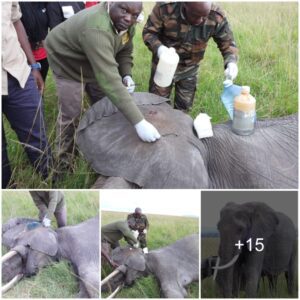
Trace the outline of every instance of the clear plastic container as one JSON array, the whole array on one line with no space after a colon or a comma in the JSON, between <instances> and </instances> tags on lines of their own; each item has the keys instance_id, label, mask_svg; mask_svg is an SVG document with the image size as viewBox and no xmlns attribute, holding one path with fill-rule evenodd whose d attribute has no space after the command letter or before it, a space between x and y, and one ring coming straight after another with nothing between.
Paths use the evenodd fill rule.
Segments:
<instances>
[{"instance_id":1,"label":"clear plastic container","mask_svg":"<svg viewBox=\"0 0 300 300\"><path fill-rule=\"evenodd\" d=\"M221 100L225 107L229 115L231 120L233 119L234 103L234 98L242 93L241 92L242 87L237 85L234 85L232 80L228 79L223 82L224 87L223 92L221 96Z\"/></svg>"},{"instance_id":2,"label":"clear plastic container","mask_svg":"<svg viewBox=\"0 0 300 300\"><path fill-rule=\"evenodd\" d=\"M176 50L172 47L160 54L160 57L156 70L154 77L154 81L158 86L163 87L167 87L171 85L177 66L179 62L179 57L176 51Z\"/></svg>"},{"instance_id":3,"label":"clear plastic container","mask_svg":"<svg viewBox=\"0 0 300 300\"><path fill-rule=\"evenodd\" d=\"M254 132L256 117L256 111L255 109L256 105L256 101L254 97L250 95L250 86L243 86L241 90L241 94L235 97L234 102L234 112L233 117L232 128L233 132L239 135L244 135L244 136L252 134Z\"/></svg>"}]
</instances>

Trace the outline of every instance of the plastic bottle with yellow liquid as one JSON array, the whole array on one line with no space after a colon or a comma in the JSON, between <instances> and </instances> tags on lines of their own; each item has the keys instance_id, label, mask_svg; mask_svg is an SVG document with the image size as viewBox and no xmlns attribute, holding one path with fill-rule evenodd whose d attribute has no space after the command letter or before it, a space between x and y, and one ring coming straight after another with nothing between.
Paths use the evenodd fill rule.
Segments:
<instances>
[{"instance_id":1,"label":"plastic bottle with yellow liquid","mask_svg":"<svg viewBox=\"0 0 300 300\"><path fill-rule=\"evenodd\" d=\"M252 134L254 130L256 118L256 101L254 97L250 93L250 86L242 86L241 94L234 98L234 111L233 115L232 128L233 132L239 135L244 135L244 136Z\"/></svg>"}]
</instances>

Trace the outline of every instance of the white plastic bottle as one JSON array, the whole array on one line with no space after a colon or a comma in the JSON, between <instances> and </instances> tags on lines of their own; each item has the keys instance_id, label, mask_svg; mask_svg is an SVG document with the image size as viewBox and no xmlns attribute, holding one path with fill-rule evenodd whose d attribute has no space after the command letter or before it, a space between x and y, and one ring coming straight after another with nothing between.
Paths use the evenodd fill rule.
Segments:
<instances>
[{"instance_id":1,"label":"white plastic bottle","mask_svg":"<svg viewBox=\"0 0 300 300\"><path fill-rule=\"evenodd\" d=\"M235 97L234 102L234 112L233 116L232 129L236 134L241 135L251 135L254 131L256 116L256 101L254 97L250 95L250 86L242 86L241 94Z\"/></svg>"},{"instance_id":2,"label":"white plastic bottle","mask_svg":"<svg viewBox=\"0 0 300 300\"><path fill-rule=\"evenodd\" d=\"M173 47L172 47L167 50L164 51L160 56L159 60L154 77L154 81L158 86L163 87L167 87L171 85L177 66L179 62L179 57L176 51Z\"/></svg>"}]
</instances>

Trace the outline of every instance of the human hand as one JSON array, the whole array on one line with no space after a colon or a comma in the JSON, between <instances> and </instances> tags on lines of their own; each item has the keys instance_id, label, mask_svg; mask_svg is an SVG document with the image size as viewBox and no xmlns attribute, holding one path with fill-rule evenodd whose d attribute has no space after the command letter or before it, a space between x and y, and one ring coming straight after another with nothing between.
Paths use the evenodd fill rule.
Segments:
<instances>
[{"instance_id":1,"label":"human hand","mask_svg":"<svg viewBox=\"0 0 300 300\"><path fill-rule=\"evenodd\" d=\"M227 67L224 72L226 79L230 79L233 80L237 77L238 73L238 67L236 63L232 62L231 62L227 64Z\"/></svg>"},{"instance_id":2,"label":"human hand","mask_svg":"<svg viewBox=\"0 0 300 300\"><path fill-rule=\"evenodd\" d=\"M125 75L127 76L124 76L122 81L125 86L126 86L127 90L129 93L133 93L135 89L135 83L130 75Z\"/></svg>"},{"instance_id":3,"label":"human hand","mask_svg":"<svg viewBox=\"0 0 300 300\"><path fill-rule=\"evenodd\" d=\"M157 51L157 55L159 59L162 54L164 52L169 49L169 48L163 45L159 46L159 47Z\"/></svg>"},{"instance_id":4,"label":"human hand","mask_svg":"<svg viewBox=\"0 0 300 300\"><path fill-rule=\"evenodd\" d=\"M143 120L136 124L135 127L137 133L140 139L145 142L153 142L160 138L160 135L156 128L150 123L143 119Z\"/></svg>"},{"instance_id":5,"label":"human hand","mask_svg":"<svg viewBox=\"0 0 300 300\"><path fill-rule=\"evenodd\" d=\"M32 75L34 76L39 92L40 90L41 96L43 93L44 87L44 83L43 79L39 70L35 69L32 70Z\"/></svg>"},{"instance_id":6,"label":"human hand","mask_svg":"<svg viewBox=\"0 0 300 300\"><path fill-rule=\"evenodd\" d=\"M137 239L137 238L139 234L140 233L136 230L132 230L132 232L135 238Z\"/></svg>"},{"instance_id":7,"label":"human hand","mask_svg":"<svg viewBox=\"0 0 300 300\"><path fill-rule=\"evenodd\" d=\"M50 227L51 225L51 220L46 217L45 216L42 222L43 226L46 227Z\"/></svg>"},{"instance_id":8,"label":"human hand","mask_svg":"<svg viewBox=\"0 0 300 300\"><path fill-rule=\"evenodd\" d=\"M140 243L138 242L134 244L133 243L133 247L137 249L138 247L139 249Z\"/></svg>"}]
</instances>

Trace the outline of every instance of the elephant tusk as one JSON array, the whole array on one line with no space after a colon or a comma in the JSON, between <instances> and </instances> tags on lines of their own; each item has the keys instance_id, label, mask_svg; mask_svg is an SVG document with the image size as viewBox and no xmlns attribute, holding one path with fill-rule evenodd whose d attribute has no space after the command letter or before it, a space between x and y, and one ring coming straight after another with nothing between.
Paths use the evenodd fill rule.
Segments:
<instances>
[{"instance_id":1,"label":"elephant tusk","mask_svg":"<svg viewBox=\"0 0 300 300\"><path fill-rule=\"evenodd\" d=\"M10 289L18 282L22 279L23 275L24 274L19 274L15 276L10 282L3 286L2 287L1 291L3 295L5 293Z\"/></svg>"},{"instance_id":2,"label":"elephant tusk","mask_svg":"<svg viewBox=\"0 0 300 300\"><path fill-rule=\"evenodd\" d=\"M111 295L107 297L107 299L111 299L112 298L119 292L123 285L122 283L121 285L119 285Z\"/></svg>"},{"instance_id":3,"label":"elephant tusk","mask_svg":"<svg viewBox=\"0 0 300 300\"><path fill-rule=\"evenodd\" d=\"M121 272L119 270L115 270L110 274L106 277L106 278L101 281L101 286L107 283L108 281L119 273Z\"/></svg>"},{"instance_id":4,"label":"elephant tusk","mask_svg":"<svg viewBox=\"0 0 300 300\"><path fill-rule=\"evenodd\" d=\"M2 263L3 263L8 260L12 257L18 254L18 252L13 250L10 251L3 256L2 255L1 262Z\"/></svg>"},{"instance_id":5,"label":"elephant tusk","mask_svg":"<svg viewBox=\"0 0 300 300\"><path fill-rule=\"evenodd\" d=\"M213 267L213 269L218 270L220 270L225 269L230 267L236 262L239 257L239 254L236 254L231 261L230 261L226 264L222 266L217 266Z\"/></svg>"},{"instance_id":6,"label":"elephant tusk","mask_svg":"<svg viewBox=\"0 0 300 300\"><path fill-rule=\"evenodd\" d=\"M218 269L220 261L220 257L218 255L215 267L211 267L214 269L213 277L213 281L215 281L218 271Z\"/></svg>"}]
</instances>

